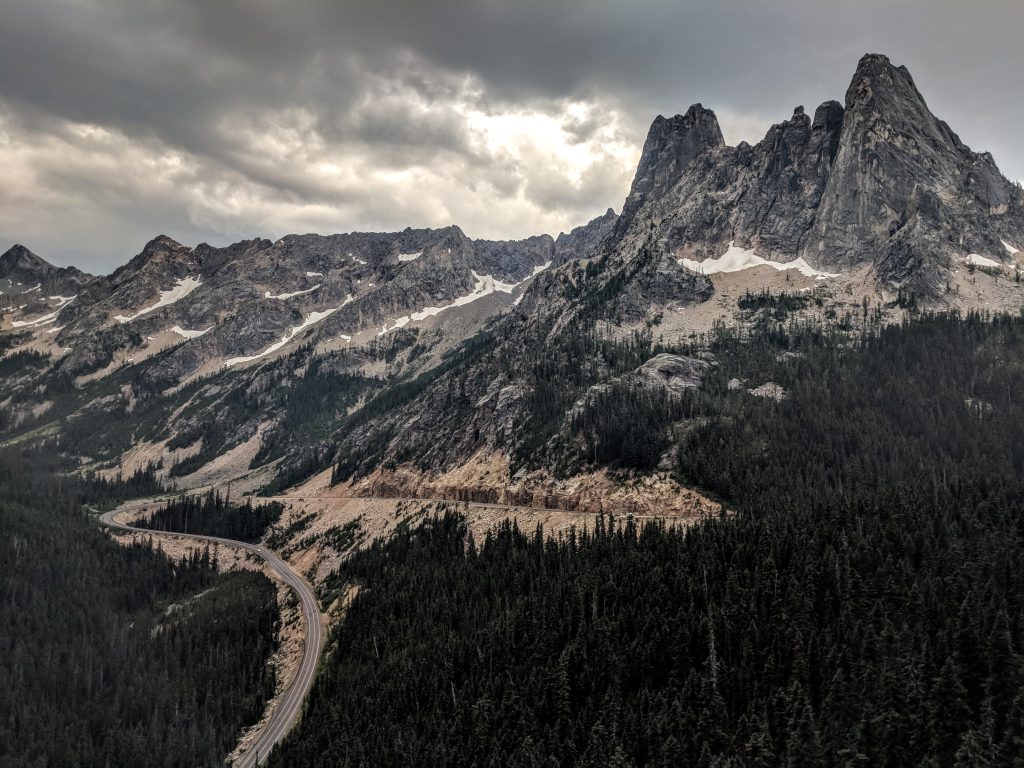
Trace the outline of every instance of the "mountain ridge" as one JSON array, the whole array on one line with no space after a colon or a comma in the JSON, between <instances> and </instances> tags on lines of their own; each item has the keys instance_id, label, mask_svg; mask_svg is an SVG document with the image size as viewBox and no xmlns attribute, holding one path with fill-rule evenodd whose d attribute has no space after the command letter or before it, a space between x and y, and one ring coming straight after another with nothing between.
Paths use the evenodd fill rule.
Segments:
<instances>
[{"instance_id":1,"label":"mountain ridge","mask_svg":"<svg viewBox=\"0 0 1024 768\"><path fill-rule=\"evenodd\" d=\"M13 350L31 349L47 360L41 372L20 374L14 423L30 425L54 405L49 391L78 393L77 414L105 413L108 419L147 408L165 415L168 423L147 434L141 454L159 456L181 477L248 445L245 473L281 488L334 466L333 478L357 494L383 488L440 488L481 498L505 488L518 500L553 494L580 504L578 487L562 482L581 466L581 424L612 395L661 401L682 384L700 387L700 372L714 361L693 356L724 323L746 328L773 323L784 336L786 319L851 326L902 321L920 308L994 311L1024 304L1018 273L1024 234L1024 192L1001 176L990 155L971 151L930 111L905 67L894 67L886 57L867 54L859 63L843 103L826 101L809 114L800 106L755 144L725 145L715 113L701 104L652 122L622 214L610 210L570 232L511 241L473 240L456 226L385 233L311 234L190 248L160 235L111 275L94 278L71 303L16 307L7 315Z\"/></svg>"}]
</instances>

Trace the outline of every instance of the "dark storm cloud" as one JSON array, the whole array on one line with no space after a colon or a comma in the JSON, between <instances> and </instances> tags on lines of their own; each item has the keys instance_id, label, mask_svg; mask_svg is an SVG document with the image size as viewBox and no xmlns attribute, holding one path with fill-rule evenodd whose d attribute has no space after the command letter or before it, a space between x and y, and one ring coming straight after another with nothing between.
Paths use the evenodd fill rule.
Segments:
<instances>
[{"instance_id":1,"label":"dark storm cloud","mask_svg":"<svg viewBox=\"0 0 1024 768\"><path fill-rule=\"evenodd\" d=\"M499 237L565 229L622 202L646 127L656 113L676 113L697 100L717 111L728 141L755 140L799 103L810 109L828 98L841 99L860 54L878 50L909 67L931 107L975 149L992 151L1007 176L1024 179L1024 106L1018 74L1024 70L1024 13L1018 0L967 3L926 0L835 2L812 1L540 0L332 0L6 0L0 15L0 151L6 179L0 187L0 248L18 239L58 262L77 260L94 269L110 269L160 230L189 242L312 230L329 231L458 223L472 235Z\"/></svg>"}]
</instances>

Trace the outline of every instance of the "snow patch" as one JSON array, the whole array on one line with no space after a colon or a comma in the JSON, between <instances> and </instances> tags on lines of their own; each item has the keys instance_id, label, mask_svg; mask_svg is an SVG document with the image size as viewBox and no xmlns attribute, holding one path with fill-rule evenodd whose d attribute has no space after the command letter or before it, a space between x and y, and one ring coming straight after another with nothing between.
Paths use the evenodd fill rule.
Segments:
<instances>
[{"instance_id":1,"label":"snow patch","mask_svg":"<svg viewBox=\"0 0 1024 768\"><path fill-rule=\"evenodd\" d=\"M805 276L823 279L839 277L839 273L830 273L814 269L801 257L788 262L776 262L768 260L756 255L753 250L745 249L734 245L734 241L730 241L728 250L721 257L708 259L700 262L685 258L679 259L678 264L692 271L707 275L711 274L735 272L759 266L767 266L779 271L795 269Z\"/></svg>"},{"instance_id":2,"label":"snow patch","mask_svg":"<svg viewBox=\"0 0 1024 768\"><path fill-rule=\"evenodd\" d=\"M161 291L157 303L149 307L143 309L131 316L116 315L114 319L123 324L133 321L139 317L171 304L175 303L188 295L201 285L201 278L186 277L178 280L173 288Z\"/></svg>"},{"instance_id":3,"label":"snow patch","mask_svg":"<svg viewBox=\"0 0 1024 768\"><path fill-rule=\"evenodd\" d=\"M422 255L422 251L417 252L405 254L400 253L398 256L399 262L409 262L414 261Z\"/></svg>"},{"instance_id":4,"label":"snow patch","mask_svg":"<svg viewBox=\"0 0 1024 768\"><path fill-rule=\"evenodd\" d=\"M41 284L38 284L33 287L22 291L23 295L25 293L35 292L41 290Z\"/></svg>"},{"instance_id":5,"label":"snow patch","mask_svg":"<svg viewBox=\"0 0 1024 768\"><path fill-rule=\"evenodd\" d=\"M268 299L285 300L298 296L308 294L318 289L322 286L318 284L315 286L308 289L298 291L274 295L269 290L265 292L264 297Z\"/></svg>"},{"instance_id":6,"label":"snow patch","mask_svg":"<svg viewBox=\"0 0 1024 768\"><path fill-rule=\"evenodd\" d=\"M1015 255L1021 250L1016 248L1009 243L1005 240L1001 240L1001 242L1004 247L1011 256Z\"/></svg>"},{"instance_id":7,"label":"snow patch","mask_svg":"<svg viewBox=\"0 0 1024 768\"><path fill-rule=\"evenodd\" d=\"M522 281L519 285L536 276L550 267L553 261L549 261L534 268L530 276L526 280ZM513 302L514 307L519 305L522 301L525 295L525 289Z\"/></svg>"},{"instance_id":8,"label":"snow patch","mask_svg":"<svg viewBox=\"0 0 1024 768\"><path fill-rule=\"evenodd\" d=\"M250 362L264 357L277 351L307 328L321 321L354 300L353 296L349 294L341 305L322 311L315 311L309 314L300 325L293 327L286 331L282 338L264 350L254 355L231 358L224 361L225 367L231 367L235 365Z\"/></svg>"},{"instance_id":9,"label":"snow patch","mask_svg":"<svg viewBox=\"0 0 1024 768\"><path fill-rule=\"evenodd\" d=\"M386 320L378 336L405 326L411 321L420 321L430 317L435 316L446 310L471 303L479 299L498 292L510 294L519 286L549 267L550 261L535 268L529 277L516 283L505 283L489 275L479 275L475 271L471 271L475 282L472 291L468 294L456 298L449 304L438 307L426 307L421 310L391 321L394 324L389 327Z\"/></svg>"},{"instance_id":10,"label":"snow patch","mask_svg":"<svg viewBox=\"0 0 1024 768\"><path fill-rule=\"evenodd\" d=\"M546 270L550 267L553 262L549 260L549 261L535 267L527 279L535 277L542 272ZM518 283L521 284L527 280Z\"/></svg>"},{"instance_id":11,"label":"snow patch","mask_svg":"<svg viewBox=\"0 0 1024 768\"><path fill-rule=\"evenodd\" d=\"M984 267L997 268L1002 266L1000 263L993 259L977 254L969 254L964 261L969 264L978 267Z\"/></svg>"},{"instance_id":12,"label":"snow patch","mask_svg":"<svg viewBox=\"0 0 1024 768\"><path fill-rule=\"evenodd\" d=\"M26 321L18 320L12 321L12 328L28 327L48 324L54 321L59 313L65 306L76 298L75 295L70 297L49 297L52 298L57 298L61 300L60 305L51 313L35 319ZM18 309L22 309L28 305L23 305ZM49 333L55 331L47 331Z\"/></svg>"},{"instance_id":13,"label":"snow patch","mask_svg":"<svg viewBox=\"0 0 1024 768\"><path fill-rule=\"evenodd\" d=\"M171 331L179 335L188 340L200 337L210 331L215 326L210 326L209 328L202 330L193 330L183 329L179 324L172 327Z\"/></svg>"},{"instance_id":14,"label":"snow patch","mask_svg":"<svg viewBox=\"0 0 1024 768\"><path fill-rule=\"evenodd\" d=\"M308 271L304 273L306 277L322 277L324 273L313 271Z\"/></svg>"}]
</instances>

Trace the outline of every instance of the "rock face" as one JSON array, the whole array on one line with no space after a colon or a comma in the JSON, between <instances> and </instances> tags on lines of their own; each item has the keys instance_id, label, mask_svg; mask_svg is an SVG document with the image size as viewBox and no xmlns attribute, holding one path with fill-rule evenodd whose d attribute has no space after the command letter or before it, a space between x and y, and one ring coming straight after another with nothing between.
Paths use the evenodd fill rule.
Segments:
<instances>
[{"instance_id":1,"label":"rock face","mask_svg":"<svg viewBox=\"0 0 1024 768\"><path fill-rule=\"evenodd\" d=\"M880 282L890 288L904 288L926 297L939 295L955 259L974 253L1002 262L1008 258L1000 240L1024 241L1024 191L1001 176L990 154L971 152L943 122L932 115L906 68L893 66L885 56L871 54L862 58L846 95L845 107L831 100L817 108L812 119L798 106L790 119L773 126L757 145L723 146L713 113L698 105L670 120L656 118L650 132L632 190L612 237L601 247L617 251L642 235L673 256L698 260L721 256L732 242L769 260L788 261L801 256L814 267L839 272L870 264Z\"/></svg>"},{"instance_id":2,"label":"rock face","mask_svg":"<svg viewBox=\"0 0 1024 768\"><path fill-rule=\"evenodd\" d=\"M689 389L694 389L700 386L709 366L708 362L697 358L661 353L650 359L634 372L637 377L652 386L660 387L674 393L679 393Z\"/></svg>"},{"instance_id":3,"label":"rock face","mask_svg":"<svg viewBox=\"0 0 1024 768\"><path fill-rule=\"evenodd\" d=\"M656 117L649 130L630 192L624 204L622 214L614 229L616 237L622 237L638 212L647 201L659 199L676 184L695 158L708 151L724 146L724 140L715 114L700 104L693 104L685 114L666 119L660 115Z\"/></svg>"},{"instance_id":4,"label":"rock face","mask_svg":"<svg viewBox=\"0 0 1024 768\"><path fill-rule=\"evenodd\" d=\"M602 216L597 217L586 224L572 229L569 233L560 233L554 242L554 264L559 265L592 253L597 247L613 230L619 218L610 207Z\"/></svg>"},{"instance_id":5,"label":"rock face","mask_svg":"<svg viewBox=\"0 0 1024 768\"><path fill-rule=\"evenodd\" d=\"M721 255L731 242L756 250L764 258L780 260L794 259L814 222L838 147L843 121L843 109L837 102L828 102L817 108L813 120L798 106L790 120L772 126L763 140L753 147L745 143L729 148L719 141L685 141L685 145L699 147L683 168L674 157L663 160L666 171L641 166L633 188L652 186L648 178L672 180L653 194L631 195L630 200L640 199L639 207L627 223L625 212L616 233L620 243L652 231L659 247L676 258L684 257L700 259ZM695 104L686 115L701 114L700 136L720 136L714 114ZM664 127L657 119L651 130L653 136L661 136ZM691 122L676 117L672 123L684 127ZM603 247L620 247L612 238Z\"/></svg>"},{"instance_id":6,"label":"rock face","mask_svg":"<svg viewBox=\"0 0 1024 768\"><path fill-rule=\"evenodd\" d=\"M932 115L906 67L894 67L884 55L868 55L862 58L846 95L846 108L840 143L816 224L801 253L808 259L823 265L842 268L872 256L882 281L908 286L922 293L934 292L956 255L979 254L1000 260L1006 253L999 240L1019 237L1024 229L1024 199L1020 189L1001 176L990 154L977 154L964 145L947 124Z\"/></svg>"}]
</instances>

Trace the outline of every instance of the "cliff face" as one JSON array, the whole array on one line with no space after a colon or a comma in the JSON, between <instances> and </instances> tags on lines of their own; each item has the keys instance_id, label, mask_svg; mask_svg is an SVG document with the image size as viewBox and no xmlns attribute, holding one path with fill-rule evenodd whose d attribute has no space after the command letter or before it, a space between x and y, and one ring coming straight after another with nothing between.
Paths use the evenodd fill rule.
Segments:
<instances>
[{"instance_id":1,"label":"cliff face","mask_svg":"<svg viewBox=\"0 0 1024 768\"><path fill-rule=\"evenodd\" d=\"M891 289L904 288L925 297L938 295L955 260L973 253L1004 263L1010 255L1001 240L1024 240L1024 193L1001 175L990 154L970 151L944 122L932 115L906 68L893 66L886 57L872 54L861 59L846 95L845 106L831 100L817 108L812 119L798 106L790 119L773 126L759 144L730 147L701 137L719 135L713 114L697 105L669 122L659 117L652 126L634 186L613 238L605 242L606 249L617 249L642 232L673 256L700 260L721 255L732 242L770 260L786 261L801 257L814 267L839 272L870 264L879 282ZM669 126L685 126L693 133L681 142ZM692 130L696 114L703 115L703 130Z\"/></svg>"},{"instance_id":2,"label":"cliff face","mask_svg":"<svg viewBox=\"0 0 1024 768\"><path fill-rule=\"evenodd\" d=\"M862 59L846 95L846 111L838 150L816 224L802 251L809 260L838 268L871 259L882 282L907 286L923 294L936 293L956 256L975 253L1001 262L1008 254L1001 241L1008 238L1018 242L1024 232L1024 198L1019 188L1001 176L991 155L972 152L945 123L932 115L906 67L894 67L885 56L869 55Z\"/></svg>"}]
</instances>

